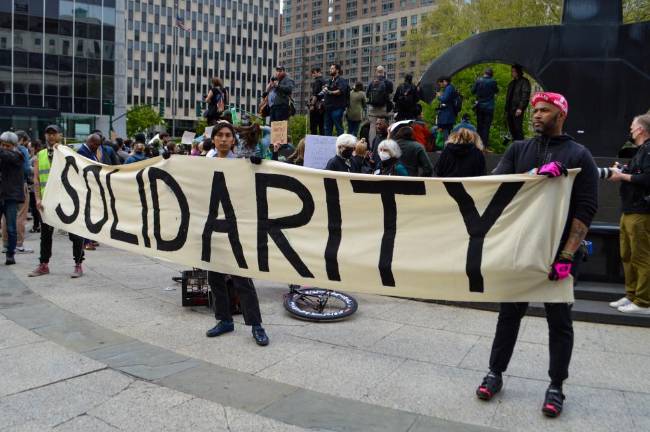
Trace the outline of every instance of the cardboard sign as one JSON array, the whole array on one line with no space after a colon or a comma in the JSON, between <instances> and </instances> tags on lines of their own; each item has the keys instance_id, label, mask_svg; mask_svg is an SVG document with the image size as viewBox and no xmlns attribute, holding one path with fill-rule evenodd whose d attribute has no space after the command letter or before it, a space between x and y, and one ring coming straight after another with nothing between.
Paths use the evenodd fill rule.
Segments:
<instances>
[{"instance_id":1,"label":"cardboard sign","mask_svg":"<svg viewBox=\"0 0 650 432\"><path fill-rule=\"evenodd\" d=\"M307 135L305 138L305 153L304 166L319 169L324 169L330 159L336 155L336 137L332 137L315 135Z\"/></svg>"},{"instance_id":2,"label":"cardboard sign","mask_svg":"<svg viewBox=\"0 0 650 432\"><path fill-rule=\"evenodd\" d=\"M195 136L196 136L196 133L189 131L185 131L182 136L181 140L181 144L184 144L191 145Z\"/></svg>"},{"instance_id":3,"label":"cardboard sign","mask_svg":"<svg viewBox=\"0 0 650 432\"><path fill-rule=\"evenodd\" d=\"M113 142L115 142L118 137L117 133L113 130L111 130L110 133L110 140Z\"/></svg>"},{"instance_id":4,"label":"cardboard sign","mask_svg":"<svg viewBox=\"0 0 650 432\"><path fill-rule=\"evenodd\" d=\"M61 145L57 147L43 198L45 223L105 244L183 265L265 280L385 295L459 301L520 302L572 302L573 280L549 281L547 274L557 252L567 218L573 182L579 170L571 170L568 177L549 178L524 174L461 178L418 178L375 176L318 170L268 160L257 166L244 159L222 159L179 156L166 160L156 158L117 167L98 164Z\"/></svg>"},{"instance_id":5,"label":"cardboard sign","mask_svg":"<svg viewBox=\"0 0 650 432\"><path fill-rule=\"evenodd\" d=\"M279 142L283 144L288 143L288 121L275 121L271 123L271 143Z\"/></svg>"}]
</instances>

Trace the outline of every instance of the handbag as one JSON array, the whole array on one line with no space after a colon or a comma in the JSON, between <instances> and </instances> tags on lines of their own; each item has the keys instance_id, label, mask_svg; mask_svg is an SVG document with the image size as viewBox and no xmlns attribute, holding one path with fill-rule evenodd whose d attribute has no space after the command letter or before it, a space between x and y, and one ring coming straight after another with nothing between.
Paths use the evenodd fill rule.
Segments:
<instances>
[{"instance_id":1,"label":"handbag","mask_svg":"<svg viewBox=\"0 0 650 432\"><path fill-rule=\"evenodd\" d=\"M268 102L268 96L264 96L258 107L258 112L259 116L264 117L266 117L270 115L270 108Z\"/></svg>"}]
</instances>

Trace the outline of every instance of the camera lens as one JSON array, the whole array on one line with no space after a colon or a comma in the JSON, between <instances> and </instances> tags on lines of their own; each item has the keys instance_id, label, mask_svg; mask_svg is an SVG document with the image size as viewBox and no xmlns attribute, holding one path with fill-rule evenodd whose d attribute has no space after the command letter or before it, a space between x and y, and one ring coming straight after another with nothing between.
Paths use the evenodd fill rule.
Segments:
<instances>
[{"instance_id":1,"label":"camera lens","mask_svg":"<svg viewBox=\"0 0 650 432\"><path fill-rule=\"evenodd\" d=\"M612 170L609 168L598 168L598 172L600 180L601 179L607 179L611 177L612 175Z\"/></svg>"}]
</instances>

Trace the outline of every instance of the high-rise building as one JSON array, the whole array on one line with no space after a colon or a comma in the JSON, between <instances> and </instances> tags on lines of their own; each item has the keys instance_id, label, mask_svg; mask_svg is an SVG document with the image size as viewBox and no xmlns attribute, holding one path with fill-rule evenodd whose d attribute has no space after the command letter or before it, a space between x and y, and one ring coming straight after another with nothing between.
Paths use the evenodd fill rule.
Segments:
<instances>
[{"instance_id":1,"label":"high-rise building","mask_svg":"<svg viewBox=\"0 0 650 432\"><path fill-rule=\"evenodd\" d=\"M108 132L111 113L125 112L125 99L117 97L121 79L125 79L124 73L119 70L120 49L124 46L124 20L119 5L124 0L0 0L0 131L11 127L31 131L32 135L42 136L45 125L52 123L61 124L67 137L82 137L96 127ZM124 118L113 126L117 131L124 133Z\"/></svg>"},{"instance_id":2,"label":"high-rise building","mask_svg":"<svg viewBox=\"0 0 650 432\"><path fill-rule=\"evenodd\" d=\"M296 82L298 89L293 96L299 109L304 110L309 97L310 69L315 66L320 67L326 76L328 64L340 63L345 77L353 84L358 80L366 86L373 77L376 66L383 65L388 78L399 83L407 72L413 72L417 67L417 60L406 58L406 52L401 52L409 32L414 31L424 16L436 7L434 0L284 0L279 62L283 64Z\"/></svg>"},{"instance_id":3,"label":"high-rise building","mask_svg":"<svg viewBox=\"0 0 650 432\"><path fill-rule=\"evenodd\" d=\"M150 104L158 108L162 105L169 130L174 123L177 135L179 130L192 128L194 122L204 109L198 102L203 100L209 91L211 78L219 77L230 92L230 103L245 111L254 112L272 72L278 50L280 0L145 0L139 1L127 0L127 105Z\"/></svg>"}]
</instances>

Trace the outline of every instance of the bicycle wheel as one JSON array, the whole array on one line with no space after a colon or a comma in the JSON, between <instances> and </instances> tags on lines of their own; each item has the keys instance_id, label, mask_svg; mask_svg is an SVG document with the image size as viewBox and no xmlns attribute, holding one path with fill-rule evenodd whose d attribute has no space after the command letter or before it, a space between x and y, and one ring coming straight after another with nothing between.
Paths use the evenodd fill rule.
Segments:
<instances>
[{"instance_id":1,"label":"bicycle wheel","mask_svg":"<svg viewBox=\"0 0 650 432\"><path fill-rule=\"evenodd\" d=\"M350 316L357 310L358 306L356 299L344 293L325 289L315 288L300 288L284 295L284 308L291 314L300 319L311 321L334 321L341 320Z\"/></svg>"}]
</instances>

